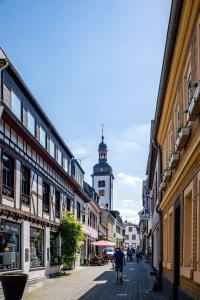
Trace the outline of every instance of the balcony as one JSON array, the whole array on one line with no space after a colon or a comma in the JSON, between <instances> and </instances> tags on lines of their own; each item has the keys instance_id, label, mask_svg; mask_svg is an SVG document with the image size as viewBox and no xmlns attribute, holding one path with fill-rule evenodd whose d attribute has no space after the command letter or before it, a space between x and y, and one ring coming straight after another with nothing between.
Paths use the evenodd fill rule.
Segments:
<instances>
[{"instance_id":1,"label":"balcony","mask_svg":"<svg viewBox=\"0 0 200 300\"><path fill-rule=\"evenodd\" d=\"M159 191L162 192L166 189L167 184L165 182L161 182L160 186L159 187Z\"/></svg>"},{"instance_id":2,"label":"balcony","mask_svg":"<svg viewBox=\"0 0 200 300\"><path fill-rule=\"evenodd\" d=\"M172 174L172 171L168 169L166 169L163 174L163 182L166 183L168 182Z\"/></svg>"},{"instance_id":3,"label":"balcony","mask_svg":"<svg viewBox=\"0 0 200 300\"><path fill-rule=\"evenodd\" d=\"M184 148L189 137L190 133L190 128L188 127L184 127L186 128L180 128L180 131L178 133L175 146L175 150L178 151L182 151Z\"/></svg>"},{"instance_id":4,"label":"balcony","mask_svg":"<svg viewBox=\"0 0 200 300\"><path fill-rule=\"evenodd\" d=\"M170 160L169 165L169 169L171 170L175 169L175 168L177 165L180 157L179 153L173 153Z\"/></svg>"},{"instance_id":5,"label":"balcony","mask_svg":"<svg viewBox=\"0 0 200 300\"><path fill-rule=\"evenodd\" d=\"M193 96L190 103L189 102L188 113L188 120L191 121L195 121L198 117L200 113L200 83L199 81L196 85L196 88Z\"/></svg>"}]
</instances>

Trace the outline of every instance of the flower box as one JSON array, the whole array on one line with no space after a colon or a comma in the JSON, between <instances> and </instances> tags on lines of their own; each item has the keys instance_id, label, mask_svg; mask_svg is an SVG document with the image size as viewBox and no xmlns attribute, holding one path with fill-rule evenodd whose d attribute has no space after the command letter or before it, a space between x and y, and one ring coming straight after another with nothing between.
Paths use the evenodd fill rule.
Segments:
<instances>
[{"instance_id":1,"label":"flower box","mask_svg":"<svg viewBox=\"0 0 200 300\"><path fill-rule=\"evenodd\" d=\"M178 134L176 141L175 147L176 151L181 151L183 150L188 139L190 134L190 128L188 127L184 127L186 128L181 128L181 129Z\"/></svg>"}]
</instances>

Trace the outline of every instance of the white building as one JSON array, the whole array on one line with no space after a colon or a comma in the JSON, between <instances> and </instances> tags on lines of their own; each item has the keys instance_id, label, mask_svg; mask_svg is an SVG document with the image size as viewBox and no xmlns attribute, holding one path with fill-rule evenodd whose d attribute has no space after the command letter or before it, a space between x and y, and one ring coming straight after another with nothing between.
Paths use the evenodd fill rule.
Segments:
<instances>
[{"instance_id":1,"label":"white building","mask_svg":"<svg viewBox=\"0 0 200 300\"><path fill-rule=\"evenodd\" d=\"M130 222L125 221L124 225L125 231L125 249L130 248L137 248L135 247L140 246L140 240L139 231L139 227L137 225Z\"/></svg>"},{"instance_id":2,"label":"white building","mask_svg":"<svg viewBox=\"0 0 200 300\"><path fill-rule=\"evenodd\" d=\"M113 183L114 177L113 175L111 166L107 163L107 146L104 142L104 137L102 133L102 140L99 146L98 153L99 151L99 163L94 166L93 171L92 177L93 181L93 187L98 194L100 198L99 203L100 206L106 209L111 210L113 209Z\"/></svg>"}]
</instances>

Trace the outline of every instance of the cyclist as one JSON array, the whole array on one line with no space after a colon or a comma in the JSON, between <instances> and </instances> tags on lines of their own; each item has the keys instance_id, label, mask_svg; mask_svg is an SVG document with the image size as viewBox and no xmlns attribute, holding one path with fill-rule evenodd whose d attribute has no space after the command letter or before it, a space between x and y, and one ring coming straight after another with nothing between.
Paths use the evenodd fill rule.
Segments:
<instances>
[{"instance_id":1,"label":"cyclist","mask_svg":"<svg viewBox=\"0 0 200 300\"><path fill-rule=\"evenodd\" d=\"M114 255L115 268L116 274L116 278L117 282L119 279L122 284L123 282L122 275L123 271L123 267L125 264L125 257L123 251L121 251L120 247L117 247Z\"/></svg>"}]
</instances>

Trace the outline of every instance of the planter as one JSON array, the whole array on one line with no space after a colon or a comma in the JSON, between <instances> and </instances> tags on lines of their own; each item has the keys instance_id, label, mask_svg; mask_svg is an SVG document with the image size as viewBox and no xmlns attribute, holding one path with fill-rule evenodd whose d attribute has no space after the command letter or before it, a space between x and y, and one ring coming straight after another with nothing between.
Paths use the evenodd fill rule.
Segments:
<instances>
[{"instance_id":1,"label":"planter","mask_svg":"<svg viewBox=\"0 0 200 300\"><path fill-rule=\"evenodd\" d=\"M176 141L175 150L178 151L182 151L184 148L189 137L190 133L190 128L188 127L184 127L186 128L181 128L181 129L177 137Z\"/></svg>"},{"instance_id":2,"label":"planter","mask_svg":"<svg viewBox=\"0 0 200 300\"><path fill-rule=\"evenodd\" d=\"M2 284L3 291L5 299L6 300L19 300L22 298L25 287L28 279L28 275L27 274L13 273L6 273L8 274L4 274L0 275L0 279Z\"/></svg>"}]
</instances>

